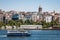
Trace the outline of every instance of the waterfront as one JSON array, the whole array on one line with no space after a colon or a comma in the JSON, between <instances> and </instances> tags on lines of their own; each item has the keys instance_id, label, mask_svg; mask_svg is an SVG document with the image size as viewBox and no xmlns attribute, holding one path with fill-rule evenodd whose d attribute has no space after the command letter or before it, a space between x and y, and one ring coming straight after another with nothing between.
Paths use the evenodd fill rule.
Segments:
<instances>
[{"instance_id":1,"label":"waterfront","mask_svg":"<svg viewBox=\"0 0 60 40\"><path fill-rule=\"evenodd\" d=\"M31 36L27 37L7 37L6 33L7 35L7 31L5 30L0 30L0 40L60 40L60 30L28 30L31 34Z\"/></svg>"}]
</instances>

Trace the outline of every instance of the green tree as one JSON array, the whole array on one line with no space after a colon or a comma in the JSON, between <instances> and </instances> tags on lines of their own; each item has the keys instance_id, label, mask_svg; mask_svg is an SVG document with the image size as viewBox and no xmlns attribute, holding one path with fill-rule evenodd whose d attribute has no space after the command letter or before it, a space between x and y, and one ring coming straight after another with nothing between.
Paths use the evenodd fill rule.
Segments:
<instances>
[{"instance_id":1,"label":"green tree","mask_svg":"<svg viewBox=\"0 0 60 40\"><path fill-rule=\"evenodd\" d=\"M1 20L0 23L0 28L3 26L5 26L5 22L4 24Z\"/></svg>"},{"instance_id":2,"label":"green tree","mask_svg":"<svg viewBox=\"0 0 60 40\"><path fill-rule=\"evenodd\" d=\"M10 20L10 22L9 20L7 25L14 26L15 25L15 21L14 20Z\"/></svg>"}]
</instances>

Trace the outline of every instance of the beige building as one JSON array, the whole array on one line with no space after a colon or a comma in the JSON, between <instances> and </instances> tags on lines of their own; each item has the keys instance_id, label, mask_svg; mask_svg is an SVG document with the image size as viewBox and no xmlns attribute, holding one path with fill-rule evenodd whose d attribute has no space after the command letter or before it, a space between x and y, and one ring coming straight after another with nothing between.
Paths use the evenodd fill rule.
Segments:
<instances>
[{"instance_id":1,"label":"beige building","mask_svg":"<svg viewBox=\"0 0 60 40\"><path fill-rule=\"evenodd\" d=\"M0 10L0 21L3 21L3 15L4 17L3 12L3 11Z\"/></svg>"},{"instance_id":2,"label":"beige building","mask_svg":"<svg viewBox=\"0 0 60 40\"><path fill-rule=\"evenodd\" d=\"M32 19L35 23L37 20L37 14L34 13L32 16Z\"/></svg>"},{"instance_id":3,"label":"beige building","mask_svg":"<svg viewBox=\"0 0 60 40\"><path fill-rule=\"evenodd\" d=\"M20 28L23 29L42 29L42 25L20 25Z\"/></svg>"},{"instance_id":4,"label":"beige building","mask_svg":"<svg viewBox=\"0 0 60 40\"><path fill-rule=\"evenodd\" d=\"M12 20L12 14L8 12L6 12L5 15L5 19L9 21L10 20Z\"/></svg>"}]
</instances>

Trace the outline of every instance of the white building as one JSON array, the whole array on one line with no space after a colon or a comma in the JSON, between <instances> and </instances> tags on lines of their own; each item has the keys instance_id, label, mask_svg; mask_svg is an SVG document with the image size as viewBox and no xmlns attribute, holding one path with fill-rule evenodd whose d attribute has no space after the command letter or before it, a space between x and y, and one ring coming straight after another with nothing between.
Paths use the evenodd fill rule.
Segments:
<instances>
[{"instance_id":1,"label":"white building","mask_svg":"<svg viewBox=\"0 0 60 40\"><path fill-rule=\"evenodd\" d=\"M46 16L44 17L46 18L44 18L46 22L51 22L52 20L52 16L48 15Z\"/></svg>"},{"instance_id":2,"label":"white building","mask_svg":"<svg viewBox=\"0 0 60 40\"><path fill-rule=\"evenodd\" d=\"M37 20L37 15L35 14L33 16L32 14L32 19L35 23Z\"/></svg>"},{"instance_id":3,"label":"white building","mask_svg":"<svg viewBox=\"0 0 60 40\"><path fill-rule=\"evenodd\" d=\"M42 25L20 25L20 28L23 29L42 29Z\"/></svg>"},{"instance_id":4,"label":"white building","mask_svg":"<svg viewBox=\"0 0 60 40\"><path fill-rule=\"evenodd\" d=\"M37 20L37 12L33 12L32 17L32 19L35 23Z\"/></svg>"},{"instance_id":5,"label":"white building","mask_svg":"<svg viewBox=\"0 0 60 40\"><path fill-rule=\"evenodd\" d=\"M19 15L19 19L23 19L22 20L24 19L24 15L20 14Z\"/></svg>"}]
</instances>

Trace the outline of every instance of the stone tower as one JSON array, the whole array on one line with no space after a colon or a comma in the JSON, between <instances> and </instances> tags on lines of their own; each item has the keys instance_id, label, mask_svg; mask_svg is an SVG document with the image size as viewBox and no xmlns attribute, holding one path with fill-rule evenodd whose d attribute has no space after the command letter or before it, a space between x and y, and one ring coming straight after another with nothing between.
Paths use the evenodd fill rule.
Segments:
<instances>
[{"instance_id":1,"label":"stone tower","mask_svg":"<svg viewBox=\"0 0 60 40\"><path fill-rule=\"evenodd\" d=\"M39 6L38 11L38 15L42 14L42 8L43 7Z\"/></svg>"}]
</instances>

